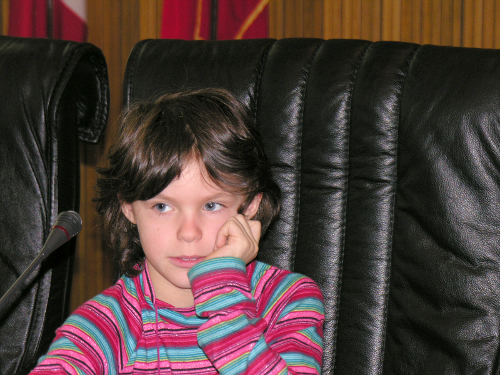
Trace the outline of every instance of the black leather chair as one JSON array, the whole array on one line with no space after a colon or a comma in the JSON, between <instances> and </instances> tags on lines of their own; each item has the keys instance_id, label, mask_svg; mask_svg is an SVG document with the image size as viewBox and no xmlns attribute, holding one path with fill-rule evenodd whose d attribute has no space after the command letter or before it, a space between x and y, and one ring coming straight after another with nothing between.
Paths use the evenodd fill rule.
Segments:
<instances>
[{"instance_id":1,"label":"black leather chair","mask_svg":"<svg viewBox=\"0 0 500 375\"><path fill-rule=\"evenodd\" d=\"M91 44L55 40L0 37L0 237L0 296L4 294L37 255L60 211L79 210L79 140L96 143L107 121L109 101L109 92L106 62L100 50ZM0 374L25 374L34 366L39 356L45 353L55 334L55 330L67 316L72 272L72 256L76 241L72 240L49 257L27 281L27 285L0 315Z\"/></svg>"},{"instance_id":2,"label":"black leather chair","mask_svg":"<svg viewBox=\"0 0 500 375\"><path fill-rule=\"evenodd\" d=\"M207 41L145 40L136 45L130 57L125 78L125 104L168 91L211 86L228 88L250 106L259 124L276 179L285 194L281 216L262 242L260 260L313 277L324 292L326 314L323 374L491 374L499 372L500 344L500 51L416 45L404 43L349 40L285 39L281 40Z\"/></svg>"}]
</instances>

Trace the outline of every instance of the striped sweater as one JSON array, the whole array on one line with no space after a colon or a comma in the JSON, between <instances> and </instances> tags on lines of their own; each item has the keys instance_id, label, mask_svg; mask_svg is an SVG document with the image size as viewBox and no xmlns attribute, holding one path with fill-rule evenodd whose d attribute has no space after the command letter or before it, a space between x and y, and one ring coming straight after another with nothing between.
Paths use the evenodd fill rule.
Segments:
<instances>
[{"instance_id":1,"label":"striped sweater","mask_svg":"<svg viewBox=\"0 0 500 375\"><path fill-rule=\"evenodd\" d=\"M190 269L189 276L195 300L194 306L189 308L177 308L155 299L147 268L138 276L131 278L123 276L116 284L77 309L59 329L47 355L42 357L32 374L225 374L317 374L321 373L323 310L322 296L317 286L311 279L255 261L246 266L242 260L230 257L207 260Z\"/></svg>"}]
</instances>

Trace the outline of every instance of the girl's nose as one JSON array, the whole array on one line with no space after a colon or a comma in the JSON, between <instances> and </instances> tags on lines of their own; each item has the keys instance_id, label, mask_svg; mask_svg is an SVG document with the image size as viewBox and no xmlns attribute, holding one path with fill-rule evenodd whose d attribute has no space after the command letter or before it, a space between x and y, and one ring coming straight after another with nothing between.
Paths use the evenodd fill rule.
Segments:
<instances>
[{"instance_id":1,"label":"girl's nose","mask_svg":"<svg viewBox=\"0 0 500 375\"><path fill-rule=\"evenodd\" d=\"M189 215L184 215L180 222L179 230L177 235L179 240L187 242L192 242L201 239L202 235L201 225L196 215L188 214Z\"/></svg>"}]
</instances>

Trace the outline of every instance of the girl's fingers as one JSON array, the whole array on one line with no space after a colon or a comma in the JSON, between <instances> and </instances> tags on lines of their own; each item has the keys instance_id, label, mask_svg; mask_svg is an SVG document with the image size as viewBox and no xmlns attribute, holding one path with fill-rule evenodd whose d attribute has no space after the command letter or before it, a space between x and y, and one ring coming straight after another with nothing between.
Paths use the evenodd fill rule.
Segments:
<instances>
[{"instance_id":1,"label":"girl's fingers","mask_svg":"<svg viewBox=\"0 0 500 375\"><path fill-rule=\"evenodd\" d=\"M260 221L255 220L247 221L254 239L257 243L257 245L260 240L261 232L261 225Z\"/></svg>"},{"instance_id":2,"label":"girl's fingers","mask_svg":"<svg viewBox=\"0 0 500 375\"><path fill-rule=\"evenodd\" d=\"M253 241L254 241L257 245L260 240L261 232L261 224L259 221L255 220L248 220L242 215L238 215L234 217L238 222L244 228L245 232L246 235Z\"/></svg>"},{"instance_id":3,"label":"girl's fingers","mask_svg":"<svg viewBox=\"0 0 500 375\"><path fill-rule=\"evenodd\" d=\"M238 231L240 224L234 218L230 218L219 230L216 239L216 244L215 242L216 249L221 248L229 243L233 237L237 236Z\"/></svg>"},{"instance_id":4,"label":"girl's fingers","mask_svg":"<svg viewBox=\"0 0 500 375\"><path fill-rule=\"evenodd\" d=\"M254 259L258 251L258 243L260 238L261 230L260 222L256 221L247 221L243 215L238 215L231 218L220 228L216 238L214 253L211 254L210 258L225 256L230 256L237 257L244 260L247 263Z\"/></svg>"}]
</instances>

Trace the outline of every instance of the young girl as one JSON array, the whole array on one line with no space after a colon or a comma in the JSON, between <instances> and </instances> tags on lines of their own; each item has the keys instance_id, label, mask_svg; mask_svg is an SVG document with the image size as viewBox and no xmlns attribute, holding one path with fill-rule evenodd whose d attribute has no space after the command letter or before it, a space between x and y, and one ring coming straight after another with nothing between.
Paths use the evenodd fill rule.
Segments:
<instances>
[{"instance_id":1,"label":"young girl","mask_svg":"<svg viewBox=\"0 0 500 375\"><path fill-rule=\"evenodd\" d=\"M132 106L123 117L117 143L110 151L109 166L102 170L98 185L97 209L104 219L111 246L117 251L121 277L116 284L76 310L58 331L47 355L42 358L32 374L319 374L321 370L323 311L322 296L316 284L308 278L255 261L261 232L266 230L279 211L279 190L273 181L258 135L247 111L234 97L224 90L207 89L168 95Z\"/></svg>"}]
</instances>

